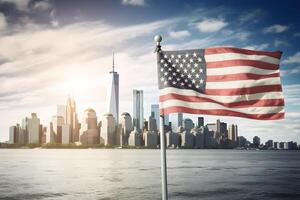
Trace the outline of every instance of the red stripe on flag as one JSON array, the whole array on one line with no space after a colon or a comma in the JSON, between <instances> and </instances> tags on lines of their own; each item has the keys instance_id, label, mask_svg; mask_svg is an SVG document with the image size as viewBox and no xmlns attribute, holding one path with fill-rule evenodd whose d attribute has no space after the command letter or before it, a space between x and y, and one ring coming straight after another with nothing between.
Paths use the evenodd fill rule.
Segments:
<instances>
[{"instance_id":1,"label":"red stripe on flag","mask_svg":"<svg viewBox=\"0 0 300 200\"><path fill-rule=\"evenodd\" d=\"M281 85L264 85L262 86L258 86L241 88L225 89L205 89L205 94L208 95L216 95L220 96L227 95L225 96L236 95L240 95L251 94L267 92L277 92L282 91L282 89Z\"/></svg>"},{"instance_id":2,"label":"red stripe on flag","mask_svg":"<svg viewBox=\"0 0 300 200\"><path fill-rule=\"evenodd\" d=\"M160 114L168 114L180 112L183 113L199 114L212 115L232 116L238 117L242 117L251 119L264 120L274 120L283 119L284 117L284 113L278 113L258 114L249 114L233 111L230 110L216 109L209 110L195 109L179 106L175 106L173 107L172 107L160 109Z\"/></svg>"},{"instance_id":3,"label":"red stripe on flag","mask_svg":"<svg viewBox=\"0 0 300 200\"><path fill-rule=\"evenodd\" d=\"M261 74L243 73L237 73L237 74L219 75L215 75L207 76L206 82L219 82L228 81L245 80L258 80L266 78L277 77L281 76L280 75L279 73L267 74Z\"/></svg>"},{"instance_id":4,"label":"red stripe on flag","mask_svg":"<svg viewBox=\"0 0 300 200\"><path fill-rule=\"evenodd\" d=\"M162 102L169 100L179 100L189 102L193 102L202 103L207 102L214 103L230 108L237 108L256 107L260 107L279 106L284 106L284 99L262 99L245 101L226 103L219 102L215 100L209 98L203 97L193 96L189 96L181 95L173 93L168 93L170 94L162 95L159 97L159 101Z\"/></svg>"},{"instance_id":5,"label":"red stripe on flag","mask_svg":"<svg viewBox=\"0 0 300 200\"><path fill-rule=\"evenodd\" d=\"M244 49L228 47L218 47L216 48L208 48L204 50L205 55L217 54L226 53L237 53L249 55L263 55L272 57L280 59L282 54L283 53L279 51L273 52L259 51Z\"/></svg>"},{"instance_id":6,"label":"red stripe on flag","mask_svg":"<svg viewBox=\"0 0 300 200\"><path fill-rule=\"evenodd\" d=\"M206 67L209 68L221 68L226 67L243 66L250 66L261 69L271 70L275 70L279 69L279 65L275 64L268 63L260 61L254 60L248 60L237 59L233 60L218 61L212 62L206 62Z\"/></svg>"}]
</instances>

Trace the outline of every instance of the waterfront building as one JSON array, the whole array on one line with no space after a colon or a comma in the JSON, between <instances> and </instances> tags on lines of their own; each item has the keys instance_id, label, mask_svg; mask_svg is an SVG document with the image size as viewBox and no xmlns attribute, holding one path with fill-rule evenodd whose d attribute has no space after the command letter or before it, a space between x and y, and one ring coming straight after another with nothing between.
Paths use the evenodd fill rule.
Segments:
<instances>
[{"instance_id":1,"label":"waterfront building","mask_svg":"<svg viewBox=\"0 0 300 200\"><path fill-rule=\"evenodd\" d=\"M247 139L246 138L242 136L238 136L238 146L241 147L246 147L247 143Z\"/></svg>"},{"instance_id":2,"label":"waterfront building","mask_svg":"<svg viewBox=\"0 0 300 200\"><path fill-rule=\"evenodd\" d=\"M115 145L115 138L117 129L117 125L115 119L112 114L108 113L106 114L104 114L101 121L102 122L101 124L100 139L100 143L106 145Z\"/></svg>"},{"instance_id":3,"label":"waterfront building","mask_svg":"<svg viewBox=\"0 0 300 200\"><path fill-rule=\"evenodd\" d=\"M13 126L9 127L9 139L8 143L11 144L17 144L18 142L18 135L17 128L16 126Z\"/></svg>"},{"instance_id":4,"label":"waterfront building","mask_svg":"<svg viewBox=\"0 0 300 200\"><path fill-rule=\"evenodd\" d=\"M157 123L155 116L155 113L153 112L151 112L151 116L149 117L148 124L148 130L151 131L157 131L158 130Z\"/></svg>"},{"instance_id":5,"label":"waterfront building","mask_svg":"<svg viewBox=\"0 0 300 200\"><path fill-rule=\"evenodd\" d=\"M194 148L195 136L189 131L186 130L182 132L181 135L181 143L182 141L181 147L188 148Z\"/></svg>"},{"instance_id":6,"label":"waterfront building","mask_svg":"<svg viewBox=\"0 0 300 200\"><path fill-rule=\"evenodd\" d=\"M71 142L75 142L79 141L79 135L80 123L79 123L77 114L76 109L76 104L74 98L68 97L67 104L67 113L66 120L63 121L66 121L66 124L69 124L71 129ZM61 109L63 110L62 107ZM64 111L60 111L62 112ZM60 113L62 114L64 113ZM59 116L61 116L60 114Z\"/></svg>"},{"instance_id":7,"label":"waterfront building","mask_svg":"<svg viewBox=\"0 0 300 200\"><path fill-rule=\"evenodd\" d=\"M216 146L216 142L214 136L215 131L212 131L214 130L208 128L207 125L204 128L204 142L205 148L214 148Z\"/></svg>"},{"instance_id":8,"label":"waterfront building","mask_svg":"<svg viewBox=\"0 0 300 200\"><path fill-rule=\"evenodd\" d=\"M121 139L122 143L121 145L120 143L121 146L126 145L128 145L128 141L129 135L133 129L132 119L129 113L125 112L121 114L120 118L119 122L120 121L121 128L122 140Z\"/></svg>"},{"instance_id":9,"label":"waterfront building","mask_svg":"<svg viewBox=\"0 0 300 200\"><path fill-rule=\"evenodd\" d=\"M71 142L71 128L69 124L63 124L62 127L62 142L60 143L65 144L70 144Z\"/></svg>"},{"instance_id":10,"label":"waterfront building","mask_svg":"<svg viewBox=\"0 0 300 200\"><path fill-rule=\"evenodd\" d=\"M148 132L144 132L143 136L144 134L145 147L152 148L157 148L158 142L158 133L155 131L146 131Z\"/></svg>"},{"instance_id":11,"label":"waterfront building","mask_svg":"<svg viewBox=\"0 0 300 200\"><path fill-rule=\"evenodd\" d=\"M129 147L130 146L142 146L142 134L138 132L138 131L135 126L134 129L130 134L128 142Z\"/></svg>"},{"instance_id":12,"label":"waterfront building","mask_svg":"<svg viewBox=\"0 0 300 200\"><path fill-rule=\"evenodd\" d=\"M155 118L157 127L158 129L160 126L160 115L159 108L159 104L151 104L151 116L153 112L153 117Z\"/></svg>"},{"instance_id":13,"label":"waterfront building","mask_svg":"<svg viewBox=\"0 0 300 200\"><path fill-rule=\"evenodd\" d=\"M261 143L260 142L260 138L258 136L254 136L253 139L253 144L255 148L258 148Z\"/></svg>"},{"instance_id":14,"label":"waterfront building","mask_svg":"<svg viewBox=\"0 0 300 200\"><path fill-rule=\"evenodd\" d=\"M62 125L64 124L64 120L62 116L58 116L56 115L52 117L52 126L50 125L52 139L51 142L56 143L57 143L61 144L62 142Z\"/></svg>"},{"instance_id":15,"label":"waterfront building","mask_svg":"<svg viewBox=\"0 0 300 200\"><path fill-rule=\"evenodd\" d=\"M274 148L274 145L273 140L268 140L265 144L266 147L269 148Z\"/></svg>"},{"instance_id":16,"label":"waterfront building","mask_svg":"<svg viewBox=\"0 0 300 200\"><path fill-rule=\"evenodd\" d=\"M229 124L228 131L228 138L232 144L236 143L237 141L238 136L237 129L237 125L231 124L230 126Z\"/></svg>"},{"instance_id":17,"label":"waterfront building","mask_svg":"<svg viewBox=\"0 0 300 200\"><path fill-rule=\"evenodd\" d=\"M174 113L170 115L171 119L171 123L172 131L174 132L181 126L183 126L183 114L181 113Z\"/></svg>"},{"instance_id":18,"label":"waterfront building","mask_svg":"<svg viewBox=\"0 0 300 200\"><path fill-rule=\"evenodd\" d=\"M198 117L197 120L198 122L197 127L199 128L204 126L204 117Z\"/></svg>"},{"instance_id":19,"label":"waterfront building","mask_svg":"<svg viewBox=\"0 0 300 200\"><path fill-rule=\"evenodd\" d=\"M279 148L279 143L278 142L274 142L274 149L279 149L280 147Z\"/></svg>"},{"instance_id":20,"label":"waterfront building","mask_svg":"<svg viewBox=\"0 0 300 200\"><path fill-rule=\"evenodd\" d=\"M142 131L144 127L144 116L143 99L143 90L138 90L134 89L133 92L133 124L137 129L138 131Z\"/></svg>"},{"instance_id":21,"label":"waterfront building","mask_svg":"<svg viewBox=\"0 0 300 200\"><path fill-rule=\"evenodd\" d=\"M193 122L190 118L185 118L187 119L184 119L183 123L183 127L186 131L190 132L194 127L194 123Z\"/></svg>"},{"instance_id":22,"label":"waterfront building","mask_svg":"<svg viewBox=\"0 0 300 200\"><path fill-rule=\"evenodd\" d=\"M197 126L197 128L193 128L191 131L191 132L195 137L194 136L195 142L195 148L204 148L204 128L202 127L198 128Z\"/></svg>"},{"instance_id":23,"label":"waterfront building","mask_svg":"<svg viewBox=\"0 0 300 200\"><path fill-rule=\"evenodd\" d=\"M97 118L95 110L91 108L89 108L84 111L84 113L83 120L82 120L80 132L80 141L82 144L89 145L99 144L99 137L100 137L99 133L99 129L97 123Z\"/></svg>"},{"instance_id":24,"label":"waterfront building","mask_svg":"<svg viewBox=\"0 0 300 200\"><path fill-rule=\"evenodd\" d=\"M107 94L107 98L108 104L107 102L108 107L107 112L111 114L114 118L117 124L118 124L119 110L119 74L113 69L115 68L114 63L114 55L113 53L113 58L112 71L110 72L109 81L109 85Z\"/></svg>"},{"instance_id":25,"label":"waterfront building","mask_svg":"<svg viewBox=\"0 0 300 200\"><path fill-rule=\"evenodd\" d=\"M58 116L62 116L64 120L64 124L67 124L67 121L68 109L67 105L57 105L57 114Z\"/></svg>"},{"instance_id":26,"label":"waterfront building","mask_svg":"<svg viewBox=\"0 0 300 200\"><path fill-rule=\"evenodd\" d=\"M28 140L28 144L39 144L40 142L40 120L37 116L36 113L32 113L31 116L31 118L27 118L27 130Z\"/></svg>"},{"instance_id":27,"label":"waterfront building","mask_svg":"<svg viewBox=\"0 0 300 200\"><path fill-rule=\"evenodd\" d=\"M166 146L169 147L176 148L181 146L181 136L180 132L181 133L184 131L182 127L179 127L177 131L179 132L172 132L171 130L167 131L166 136Z\"/></svg>"}]
</instances>

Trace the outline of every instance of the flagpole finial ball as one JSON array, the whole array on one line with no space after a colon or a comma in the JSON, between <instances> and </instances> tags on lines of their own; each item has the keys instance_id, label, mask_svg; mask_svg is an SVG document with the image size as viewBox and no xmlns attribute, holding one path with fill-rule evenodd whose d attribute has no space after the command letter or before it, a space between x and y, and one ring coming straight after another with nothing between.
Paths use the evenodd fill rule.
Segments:
<instances>
[{"instance_id":1,"label":"flagpole finial ball","mask_svg":"<svg viewBox=\"0 0 300 200\"><path fill-rule=\"evenodd\" d=\"M156 35L154 38L154 40L158 43L160 43L162 40L162 36L160 35Z\"/></svg>"}]
</instances>

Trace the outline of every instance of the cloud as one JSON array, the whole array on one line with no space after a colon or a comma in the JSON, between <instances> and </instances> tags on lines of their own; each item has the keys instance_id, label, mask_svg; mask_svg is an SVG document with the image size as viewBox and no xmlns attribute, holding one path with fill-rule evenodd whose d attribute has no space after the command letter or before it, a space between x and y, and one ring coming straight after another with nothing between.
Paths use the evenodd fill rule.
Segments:
<instances>
[{"instance_id":1,"label":"cloud","mask_svg":"<svg viewBox=\"0 0 300 200\"><path fill-rule=\"evenodd\" d=\"M270 45L267 43L262 43L264 44L254 45L249 45L242 48L253 50L263 50L267 49Z\"/></svg>"},{"instance_id":2,"label":"cloud","mask_svg":"<svg viewBox=\"0 0 300 200\"><path fill-rule=\"evenodd\" d=\"M0 0L0 3L9 3L15 5L16 8L21 11L28 11L28 6L30 2L30 0Z\"/></svg>"},{"instance_id":3,"label":"cloud","mask_svg":"<svg viewBox=\"0 0 300 200\"><path fill-rule=\"evenodd\" d=\"M263 32L266 33L281 33L288 30L289 28L289 26L276 24L271 26L270 26L263 29Z\"/></svg>"},{"instance_id":4,"label":"cloud","mask_svg":"<svg viewBox=\"0 0 300 200\"><path fill-rule=\"evenodd\" d=\"M298 66L288 69L281 70L281 73L283 76L295 74L300 74L300 66Z\"/></svg>"},{"instance_id":5,"label":"cloud","mask_svg":"<svg viewBox=\"0 0 300 200\"><path fill-rule=\"evenodd\" d=\"M0 13L0 31L3 30L5 30L7 25L6 20L6 18L4 14L2 13Z\"/></svg>"},{"instance_id":6,"label":"cloud","mask_svg":"<svg viewBox=\"0 0 300 200\"><path fill-rule=\"evenodd\" d=\"M241 23L252 22L257 22L259 17L263 14L263 11L259 9L255 9L257 10L254 10L250 12L246 12L242 14L239 18L239 19Z\"/></svg>"},{"instance_id":7,"label":"cloud","mask_svg":"<svg viewBox=\"0 0 300 200\"><path fill-rule=\"evenodd\" d=\"M146 4L145 0L122 0L122 4L125 5L140 6L145 6Z\"/></svg>"},{"instance_id":8,"label":"cloud","mask_svg":"<svg viewBox=\"0 0 300 200\"><path fill-rule=\"evenodd\" d=\"M239 40L242 41L246 41L248 39L251 34L250 32L239 32L235 34L234 37Z\"/></svg>"},{"instance_id":9,"label":"cloud","mask_svg":"<svg viewBox=\"0 0 300 200\"><path fill-rule=\"evenodd\" d=\"M201 32L215 32L220 30L228 25L228 23L221 19L206 19L202 21L197 23L196 26L197 29Z\"/></svg>"},{"instance_id":10,"label":"cloud","mask_svg":"<svg viewBox=\"0 0 300 200\"><path fill-rule=\"evenodd\" d=\"M34 9L40 11L44 11L49 10L53 8L51 4L47 1L37 1L39 2L35 2L33 6Z\"/></svg>"},{"instance_id":11,"label":"cloud","mask_svg":"<svg viewBox=\"0 0 300 200\"><path fill-rule=\"evenodd\" d=\"M181 30L183 31L171 31L169 32L169 36L173 38L178 39L187 37L191 35L189 31L185 30Z\"/></svg>"},{"instance_id":12,"label":"cloud","mask_svg":"<svg viewBox=\"0 0 300 200\"><path fill-rule=\"evenodd\" d=\"M287 46L291 45L287 42L283 40L275 39L274 42L274 46L276 47L283 46Z\"/></svg>"},{"instance_id":13,"label":"cloud","mask_svg":"<svg viewBox=\"0 0 300 200\"><path fill-rule=\"evenodd\" d=\"M297 53L293 55L288 57L284 60L283 61L282 63L285 64L289 64L300 63L300 52L297 52Z\"/></svg>"}]
</instances>

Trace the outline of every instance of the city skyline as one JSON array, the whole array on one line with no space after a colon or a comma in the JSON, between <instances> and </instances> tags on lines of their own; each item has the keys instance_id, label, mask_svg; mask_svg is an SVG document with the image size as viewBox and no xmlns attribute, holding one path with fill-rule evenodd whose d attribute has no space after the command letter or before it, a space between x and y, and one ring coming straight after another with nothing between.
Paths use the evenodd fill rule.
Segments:
<instances>
[{"instance_id":1,"label":"city skyline","mask_svg":"<svg viewBox=\"0 0 300 200\"><path fill-rule=\"evenodd\" d=\"M300 17L294 9L299 5L295 1L293 6L284 7L290 12L279 12L282 8L278 5L273 5L268 8L263 4L253 1L251 6L246 3L243 5L225 4L215 1L199 3L193 1L183 5L175 0L171 9L167 9L170 5L166 2L160 2L160 6L153 1L140 1L140 4L126 3L119 1L89 1L89 5L77 1L71 6L65 1L45 1L41 3L25 3L21 4L16 1L0 1L0 36L1 40L0 55L0 74L2 79L0 113L1 118L0 129L0 141L7 141L8 127L33 112L38 113L43 123L51 122L51 116L55 115L56 105L64 103L67 94L74 95L77 101L78 118L82 119L84 109L92 107L100 118L106 109L107 74L111 69L111 53L116 51L116 69L120 75L120 105L119 114L125 111L132 111L132 88L144 90L144 117L149 117L151 105L157 103L158 95L156 73L156 56L152 53L155 47L153 36L159 32L165 38L161 48L173 50L177 49L196 48L231 45L239 47L266 50L283 50L283 55L281 71L286 103L286 120L271 122L263 122L226 117L218 117L204 116L210 121L214 121L219 118L230 123L235 123L239 120L240 132L248 138L258 135L264 140L271 138L280 141L299 141L299 120L300 116L299 103L299 50L293 44L299 43L298 21L294 20ZM137 18L134 12L128 15L128 11L144 12L144 18ZM109 13L103 11L108 8L115 14L112 18ZM185 115L195 120L197 116ZM151 15L154 10L157 15ZM10 7L14 12L9 12ZM20 48L11 48L16 46Z\"/></svg>"}]
</instances>

